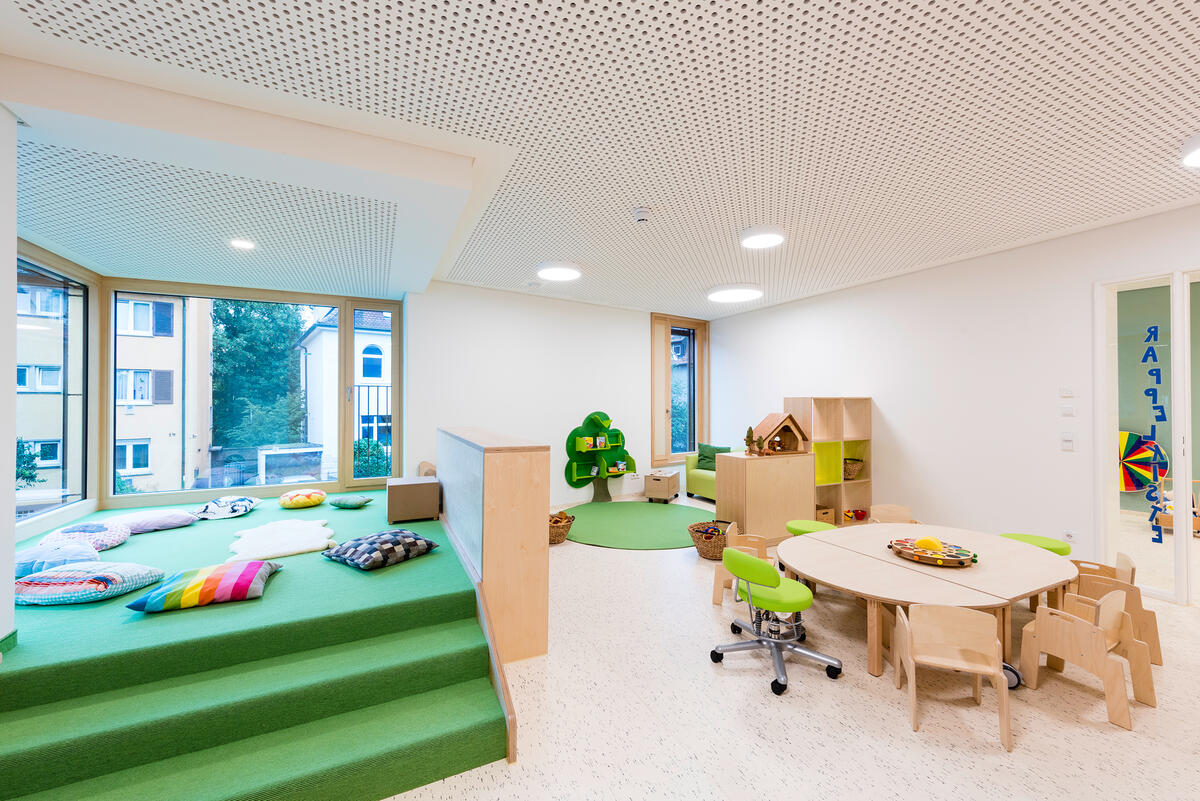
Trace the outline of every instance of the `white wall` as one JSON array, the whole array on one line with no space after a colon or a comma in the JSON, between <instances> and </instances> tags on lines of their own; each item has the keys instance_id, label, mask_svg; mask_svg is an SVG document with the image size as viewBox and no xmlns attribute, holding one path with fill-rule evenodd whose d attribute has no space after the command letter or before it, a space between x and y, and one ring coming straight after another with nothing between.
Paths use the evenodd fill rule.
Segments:
<instances>
[{"instance_id":1,"label":"white wall","mask_svg":"<svg viewBox=\"0 0 1200 801\"><path fill-rule=\"evenodd\" d=\"M6 260L0 272L0 298L16 298L16 259L17 243L16 220L16 173L17 127L15 118L0 105L0 249ZM0 346L0 443L10 443L9 447L0 447L0 476L15 476L15 430L16 396L15 376L16 328L15 303L1 303ZM14 575L15 529L15 485L0 480L0 640L8 635L15 629L13 584L9 579Z\"/></svg>"},{"instance_id":2,"label":"white wall","mask_svg":"<svg viewBox=\"0 0 1200 801\"><path fill-rule=\"evenodd\" d=\"M1093 430L1093 284L1200 267L1200 205L1192 207L712 322L711 329L714 442L739 443L746 426L779 409L784 395L872 396L875 400L873 457L874 501L908 504L922 521L993 531L1022 531L1061 537L1066 529L1077 531L1075 553L1098 557L1100 500L1095 497ZM1068 430L1076 435L1076 452L1061 452L1058 435ZM1072 419L1057 416L1060 402L1073 403L1078 416ZM1059 401L1060 387L1075 391L1072 401Z\"/></svg>"},{"instance_id":3,"label":"white wall","mask_svg":"<svg viewBox=\"0 0 1200 801\"><path fill-rule=\"evenodd\" d=\"M556 506L590 501L592 488L570 489L562 475L566 464L565 442L570 431L592 411L601 410L612 416L614 426L622 430L639 471L650 470L650 339L648 314L540 297L433 282L425 293L408 295L405 302L405 475L414 475L418 461L435 461L437 427L476 426L551 445L551 504ZM640 491L640 479L612 479L608 485L613 496Z\"/></svg>"}]
</instances>

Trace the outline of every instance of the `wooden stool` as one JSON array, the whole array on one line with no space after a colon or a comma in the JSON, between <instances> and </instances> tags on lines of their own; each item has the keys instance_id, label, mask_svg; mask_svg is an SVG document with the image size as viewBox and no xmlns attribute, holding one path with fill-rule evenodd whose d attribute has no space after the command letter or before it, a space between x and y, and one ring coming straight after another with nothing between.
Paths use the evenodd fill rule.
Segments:
<instances>
[{"instance_id":1,"label":"wooden stool","mask_svg":"<svg viewBox=\"0 0 1200 801\"><path fill-rule=\"evenodd\" d=\"M767 559L766 540L761 536L741 534L736 523L731 523L726 530L726 546L763 559ZM721 605L723 601L723 592L725 588L733 588L734 579L731 573L724 567L723 562L717 562L714 566L713 597L713 605ZM735 603L738 598L734 597Z\"/></svg>"}]
</instances>

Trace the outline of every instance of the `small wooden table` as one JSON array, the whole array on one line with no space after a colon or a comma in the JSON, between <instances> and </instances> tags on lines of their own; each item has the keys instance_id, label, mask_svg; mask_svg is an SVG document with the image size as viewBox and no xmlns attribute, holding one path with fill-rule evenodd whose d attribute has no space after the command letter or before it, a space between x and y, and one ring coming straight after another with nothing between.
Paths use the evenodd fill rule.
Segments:
<instances>
[{"instance_id":1,"label":"small wooden table","mask_svg":"<svg viewBox=\"0 0 1200 801\"><path fill-rule=\"evenodd\" d=\"M1011 604L1046 590L1050 607L1061 608L1063 589L1079 575L1074 565L1067 559L1031 545L985 533L930 525L885 523L850 527L793 537L778 544L778 558L790 572L819 585L829 586L867 600L868 670L872 675L881 676L888 636L886 604L907 606L916 603L958 606L994 612L1006 661L1011 659ZM926 536L970 549L979 555L978 565L964 568L950 568L918 563L895 556L886 546L893 539Z\"/></svg>"}]
</instances>

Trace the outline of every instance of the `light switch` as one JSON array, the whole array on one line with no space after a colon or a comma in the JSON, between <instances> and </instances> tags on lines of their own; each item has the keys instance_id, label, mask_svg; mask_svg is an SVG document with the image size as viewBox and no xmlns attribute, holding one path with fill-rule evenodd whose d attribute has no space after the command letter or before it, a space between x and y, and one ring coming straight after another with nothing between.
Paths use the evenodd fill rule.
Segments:
<instances>
[{"instance_id":1,"label":"light switch","mask_svg":"<svg viewBox=\"0 0 1200 801\"><path fill-rule=\"evenodd\" d=\"M1059 397L1064 398L1070 398L1074 397L1073 389L1064 387L1059 389Z\"/></svg>"},{"instance_id":2,"label":"light switch","mask_svg":"<svg viewBox=\"0 0 1200 801\"><path fill-rule=\"evenodd\" d=\"M1061 417L1075 417L1075 407L1070 404L1062 404L1059 408Z\"/></svg>"},{"instance_id":3,"label":"light switch","mask_svg":"<svg viewBox=\"0 0 1200 801\"><path fill-rule=\"evenodd\" d=\"M1067 452L1071 452L1075 451L1075 435L1071 432L1064 432L1060 434L1060 450Z\"/></svg>"}]
</instances>

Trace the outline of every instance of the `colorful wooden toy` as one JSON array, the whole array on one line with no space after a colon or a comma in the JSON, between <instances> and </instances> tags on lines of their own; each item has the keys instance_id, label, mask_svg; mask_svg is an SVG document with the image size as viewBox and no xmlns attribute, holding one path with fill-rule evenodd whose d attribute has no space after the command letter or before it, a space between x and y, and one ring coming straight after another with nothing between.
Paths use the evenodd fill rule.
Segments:
<instances>
[{"instance_id":1,"label":"colorful wooden toy","mask_svg":"<svg viewBox=\"0 0 1200 801\"><path fill-rule=\"evenodd\" d=\"M897 556L926 564L947 567L968 567L978 562L978 556L969 550L953 544L943 543L932 537L924 537L916 541L912 538L896 539L889 542L887 547Z\"/></svg>"}]
</instances>

